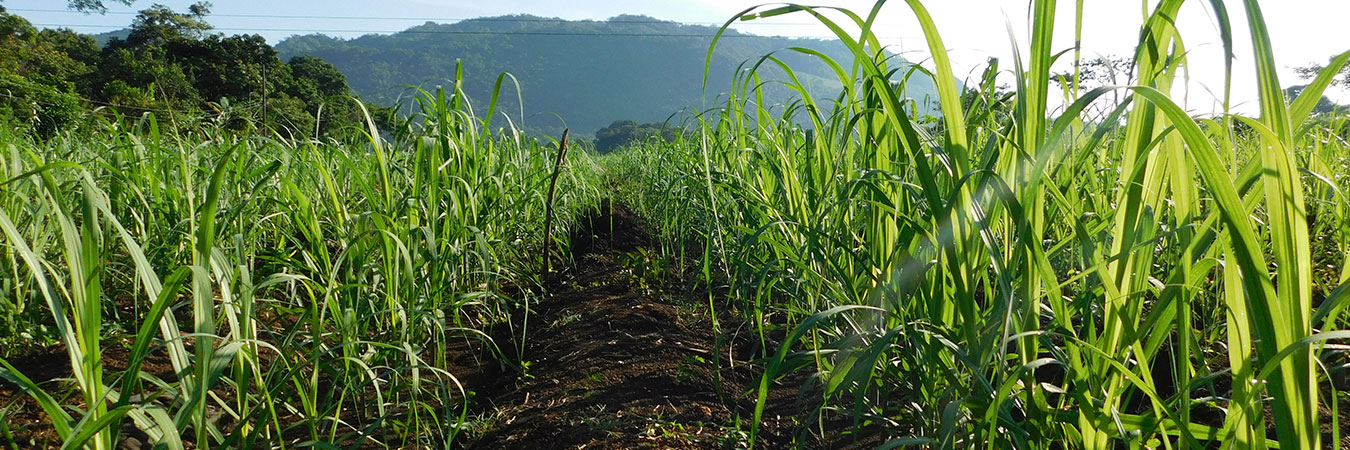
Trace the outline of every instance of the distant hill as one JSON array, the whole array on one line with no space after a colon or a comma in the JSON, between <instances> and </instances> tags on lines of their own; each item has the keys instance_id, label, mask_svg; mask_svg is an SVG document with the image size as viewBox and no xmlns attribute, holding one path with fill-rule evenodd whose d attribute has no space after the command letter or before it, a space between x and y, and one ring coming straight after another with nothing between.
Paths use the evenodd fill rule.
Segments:
<instances>
[{"instance_id":1,"label":"distant hill","mask_svg":"<svg viewBox=\"0 0 1350 450\"><path fill-rule=\"evenodd\" d=\"M132 30L128 28L125 28L91 35L99 47L105 47L111 40L116 39L124 40L128 38Z\"/></svg>"},{"instance_id":2,"label":"distant hill","mask_svg":"<svg viewBox=\"0 0 1350 450\"><path fill-rule=\"evenodd\" d=\"M434 88L454 78L457 59L464 64L465 89L479 109L486 103L498 74L509 71L520 82L525 108L524 126L530 131L557 134L563 125L552 113L558 114L575 133L590 134L616 120L627 119L642 122L661 122L677 111L704 107L702 84L706 54L717 27L686 25L640 16L622 15L603 21L574 21L521 15L466 20L452 24L427 23L392 35L370 35L347 40L317 34L290 37L275 46L284 59L298 55L314 55L329 61L345 73L351 86L368 101L391 104L412 85ZM717 94L730 91L732 76L738 66L772 52L786 60L819 99L832 99L840 87L829 68L812 57L782 50L792 47L807 47L823 52L848 68L853 58L843 45L832 41L751 36L730 29L719 43L709 72L708 101L715 101ZM936 97L931 79L915 75L906 91L921 104ZM508 112L517 125L521 124L514 89L504 87L500 109ZM764 102L781 105L790 98L787 88L772 88ZM765 81L782 76L773 69Z\"/></svg>"}]
</instances>

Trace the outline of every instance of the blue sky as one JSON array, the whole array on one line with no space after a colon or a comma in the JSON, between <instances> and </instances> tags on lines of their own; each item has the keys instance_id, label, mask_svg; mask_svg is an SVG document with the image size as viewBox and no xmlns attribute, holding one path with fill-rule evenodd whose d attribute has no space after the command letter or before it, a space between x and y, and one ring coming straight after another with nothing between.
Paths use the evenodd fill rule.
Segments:
<instances>
[{"instance_id":1,"label":"blue sky","mask_svg":"<svg viewBox=\"0 0 1350 450\"><path fill-rule=\"evenodd\" d=\"M224 31L235 29L303 29L393 31L430 21L447 22L457 19L520 13L569 19L603 19L622 14L644 14L663 19L685 22L705 22L724 21L731 16L728 8L713 7L718 2L646 2L510 0L489 1L387 0L218 0L213 2L211 22ZM130 7L110 3L108 15L89 15L64 11L64 0L6 0L3 4L12 11L38 23L73 25L82 31L101 31L128 24L137 11L159 2L179 10L185 10L192 0L139 0ZM265 31L260 33L273 42L295 33ZM326 16L321 18L287 17L277 18L255 17L229 17L232 15L301 16ZM355 37L363 33L329 33Z\"/></svg>"},{"instance_id":2,"label":"blue sky","mask_svg":"<svg viewBox=\"0 0 1350 450\"><path fill-rule=\"evenodd\" d=\"M225 33L258 33L274 42L301 31L259 31L264 30L351 30L332 34L351 37L371 32L390 32L431 21L448 22L458 19L518 13L569 19L603 19L622 14L640 14L687 23L721 23L741 10L764 2L745 0L623 1L603 0L497 0L487 1L429 0L215 0L210 21ZM1027 2L1023 0L925 0L952 56L957 74L977 76L988 56L1000 57L1010 68L1014 48L1026 48ZM1262 2L1281 69L1282 85L1299 83L1291 68L1325 60L1333 54L1350 50L1350 40L1343 31L1346 17L1350 17L1350 2L1343 0L1267 0ZM1216 111L1224 77L1217 27L1207 1L1191 0L1183 9L1178 21L1191 54L1190 83L1173 93L1196 112ZM1128 55L1133 48L1146 0L1086 0L1083 55ZM112 4L108 15L88 15L65 12L65 0L5 0L3 6L35 23L68 26L84 32L102 32L129 24L137 9L148 7L153 1L140 0L131 7ZM924 61L930 54L912 13L903 1L892 0L883 9L878 33L885 43L911 60ZM1234 76L1234 100L1239 111L1254 111L1255 86L1241 0L1225 0L1238 32L1236 39L1238 61ZM825 36L829 32L802 14L737 25L741 30L752 33L797 36ZM1074 2L1061 1L1055 50L1071 48ZM874 0L818 0L810 3L845 7L862 13L872 7ZM158 0L176 9L186 9L191 0ZM1350 102L1350 95L1340 90L1331 95L1341 102ZM315 18L293 16L327 16Z\"/></svg>"}]
</instances>

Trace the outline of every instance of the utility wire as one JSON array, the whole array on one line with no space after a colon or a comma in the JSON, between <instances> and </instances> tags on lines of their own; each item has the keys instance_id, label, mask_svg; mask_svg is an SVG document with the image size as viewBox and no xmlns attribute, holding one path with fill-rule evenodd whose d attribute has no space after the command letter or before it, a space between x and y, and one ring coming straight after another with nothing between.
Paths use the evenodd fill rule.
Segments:
<instances>
[{"instance_id":1,"label":"utility wire","mask_svg":"<svg viewBox=\"0 0 1350 450\"><path fill-rule=\"evenodd\" d=\"M659 37L713 39L716 34L690 33L642 33L622 32L618 33L586 32L515 31L506 32L498 31L460 30L456 31L444 30L419 30L415 29L395 30L331 29L307 28L263 28L241 27L212 27L216 31L245 32L333 33L398 34L461 35L490 36L576 36L611 37ZM747 34L723 34L720 38L783 39L801 39L832 40L836 36L782 35L766 36ZM125 29L129 26L113 25L45 23L33 23L32 25L41 27L70 28L80 27L86 28ZM898 36L876 36L880 40L899 40L908 38Z\"/></svg>"},{"instance_id":2,"label":"utility wire","mask_svg":"<svg viewBox=\"0 0 1350 450\"><path fill-rule=\"evenodd\" d=\"M473 18L395 17L363 16L284 15L258 14L219 14L213 13L207 17L244 18L263 18L286 19L323 20L414 20L438 22L452 22L471 21L516 23L555 22L560 19L538 17L532 18L495 17ZM568 21L573 22L611 24L662 24L707 25L721 26L727 22L695 21L688 22L653 19L644 20L628 19L614 20L586 20ZM57 9L12 8L8 11L18 12L39 13L75 14L85 15L85 12ZM808 26L816 26L820 23L796 22L736 22L740 25ZM140 13L127 11L115 12L109 11L105 15L137 15Z\"/></svg>"},{"instance_id":3,"label":"utility wire","mask_svg":"<svg viewBox=\"0 0 1350 450\"><path fill-rule=\"evenodd\" d=\"M267 19L333 20L414 20L435 22L439 25L463 24L467 22L534 23L555 23L560 22L593 25L641 24L722 26L727 22L684 22L655 19L583 20L568 20L552 18L528 17L443 18L409 17L294 15L247 14L212 14L207 17ZM214 27L215 30L238 32L342 33L387 34L401 33L418 34L507 36L511 35L534 36L600 36L623 37L679 37L712 39L716 34L700 33L633 33L522 31L446 30L390 30L342 29L227 27ZM835 39L834 35L781 35L767 36L735 33L722 35L723 38L766 38ZM80 24L57 23L34 23L35 26L50 27L124 29L130 25ZM83 12L64 9L10 8L10 12L65 14L88 14ZM739 26L750 25L797 26L819 26L819 23L801 22L750 22L734 21ZM105 15L137 15L141 13L126 11L108 11ZM882 39L894 40L906 38L891 36L877 36Z\"/></svg>"}]
</instances>

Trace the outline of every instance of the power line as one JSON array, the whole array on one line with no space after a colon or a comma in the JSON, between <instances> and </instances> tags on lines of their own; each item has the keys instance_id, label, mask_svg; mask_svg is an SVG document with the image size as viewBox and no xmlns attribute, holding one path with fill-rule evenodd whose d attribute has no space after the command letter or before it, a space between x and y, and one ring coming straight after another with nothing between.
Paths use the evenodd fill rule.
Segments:
<instances>
[{"instance_id":1,"label":"power line","mask_svg":"<svg viewBox=\"0 0 1350 450\"><path fill-rule=\"evenodd\" d=\"M433 18L415 17L343 16L247 14L211 14L209 17L320 20L416 20L434 22L554 23L560 22L593 25L616 25L639 24L722 26L727 22L681 22L656 19L584 20L570 20L536 17ZM412 30L321 29L301 28L214 27L218 30L240 32L340 33L389 34L397 33L418 34L432 34L554 36L666 37L711 38L716 34L701 33L567 32L533 31L433 30ZM786 35L765 36L735 33L722 34L723 38L777 38L832 39L836 36ZM117 29L129 28L119 25L84 24L33 23L37 26L50 27L75 27ZM61 9L10 8L10 12L71 14L88 15L84 12ZM736 21L736 25L811 26L819 26L819 23L799 22L744 22ZM120 11L108 11L105 15L138 15L138 12ZM878 37L884 39L902 39L898 37ZM451 25L448 23L438 23L438 25Z\"/></svg>"},{"instance_id":2,"label":"power line","mask_svg":"<svg viewBox=\"0 0 1350 450\"><path fill-rule=\"evenodd\" d=\"M534 17L529 18L497 17L469 18L402 17L356 16L281 15L263 14L213 14L208 17L241 18L263 18L317 20L414 20L438 22L456 22L469 21L523 23L556 22L561 19ZM573 22L608 24L672 24L695 25L710 25L721 26L727 22L697 21L672 21L656 19L642 20L631 20L627 19L617 20L592 20L568 21ZM54 9L12 8L8 11L34 13L87 14L79 11ZM763 22L735 22L740 25L809 26L821 25L819 23L797 22L793 23ZM117 12L109 11L105 15L137 15L140 13L127 11Z\"/></svg>"},{"instance_id":3,"label":"power line","mask_svg":"<svg viewBox=\"0 0 1350 450\"><path fill-rule=\"evenodd\" d=\"M511 32L496 31L460 30L456 31L444 30L418 30L414 29L396 30L327 29L295 28L256 28L234 27L218 27L213 30L239 32L280 32L303 33L329 33L402 34L470 35L501 36L585 36L608 37L671 37L712 39L715 34L691 33L643 33L621 32L611 33L593 32L509 31ZM70 28L78 27L87 28L123 29L127 26L114 25L82 24L33 23L34 26L47 27ZM833 36L765 36L745 34L723 34L721 38L753 38L768 39L779 38L802 39L829 39ZM899 38L878 37L882 39L897 39Z\"/></svg>"}]
</instances>

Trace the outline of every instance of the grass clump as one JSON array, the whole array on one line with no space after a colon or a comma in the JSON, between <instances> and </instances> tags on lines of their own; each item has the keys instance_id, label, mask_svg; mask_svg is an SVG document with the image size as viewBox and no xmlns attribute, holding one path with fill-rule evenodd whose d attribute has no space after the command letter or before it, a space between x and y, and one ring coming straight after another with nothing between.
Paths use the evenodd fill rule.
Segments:
<instances>
[{"instance_id":1,"label":"grass clump","mask_svg":"<svg viewBox=\"0 0 1350 450\"><path fill-rule=\"evenodd\" d=\"M456 378L460 369L447 360L447 347L456 341L477 340L509 362L520 355L497 347L481 330L525 312L532 297L529 285L542 261L543 191L554 164L548 146L475 116L458 88L421 93L416 114L396 130L364 129L364 139L344 142L240 136L210 126L180 134L162 133L153 114L130 122L106 122L98 134L34 141L12 135L0 136L6 154L0 172L0 225L5 275L6 357L20 356L22 343L59 344L68 357L79 402L72 407L11 364L0 365L0 374L36 398L66 447L111 448L133 428L149 443L175 448L282 448L307 445L423 447L448 445L467 423L468 393ZM558 214L565 225L596 200L595 165L586 152L571 154L559 183ZM129 368L115 371L102 363L103 352L126 342ZM164 374L142 371L143 363L156 357L171 367Z\"/></svg>"},{"instance_id":2,"label":"grass clump","mask_svg":"<svg viewBox=\"0 0 1350 450\"><path fill-rule=\"evenodd\" d=\"M790 14L816 19L852 50L853 60L836 61L807 51L836 72L845 90L827 101L794 80L792 69L773 54L751 62L728 98L687 122L695 130L668 146L639 146L604 162L633 182L624 188L632 203L662 228L670 253L692 249L711 293L721 284L763 342L764 373L750 430L752 437L775 379L798 367L811 373L822 405L812 420L819 434L845 421L885 441L886 446L1068 448L1162 447L1321 448L1336 445L1336 397L1322 359L1347 337L1343 287L1346 281L1345 137L1309 119L1314 103L1349 55L1336 59L1302 95L1285 102L1260 5L1244 1L1245 28L1218 1L1210 4L1230 53L1234 29L1251 32L1256 61L1232 69L1258 72L1261 115L1192 117L1168 96L1186 68L1187 50L1174 20L1183 1L1159 1L1141 30L1129 86L1080 91L1076 82L1056 83L1051 66L1066 55L1051 47L1056 16L1076 12L1050 1L1032 1L1030 42L1017 53L1010 94L995 89L1001 69L995 61L980 79L963 86L954 79L940 31L919 1L898 4L918 17L933 57L925 67L899 71L872 30L882 1L864 15L841 9L798 6L751 8L733 20L752 20ZM907 78L933 76L941 99L941 117L923 116L903 92ZM776 109L762 103L760 71L770 67L788 74L781 83L801 93L801 101ZM1124 104L1103 110L1093 106L1113 90L1125 94ZM1056 94L1068 99L1062 111L1048 109Z\"/></svg>"}]
</instances>

